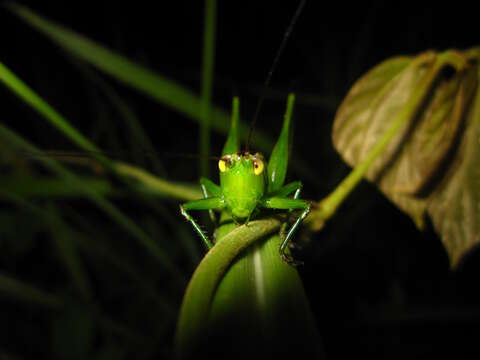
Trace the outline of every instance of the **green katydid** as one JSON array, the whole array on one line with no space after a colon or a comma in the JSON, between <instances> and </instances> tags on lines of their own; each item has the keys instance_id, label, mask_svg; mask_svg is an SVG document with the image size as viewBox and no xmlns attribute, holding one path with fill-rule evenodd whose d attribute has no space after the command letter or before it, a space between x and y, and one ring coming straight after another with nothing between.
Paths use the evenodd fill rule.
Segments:
<instances>
[{"instance_id":1,"label":"green katydid","mask_svg":"<svg viewBox=\"0 0 480 360\"><path fill-rule=\"evenodd\" d=\"M287 107L283 125L279 138L271 154L268 165L264 163L264 158L260 153L251 154L247 151L240 151L238 131L239 111L239 99L234 97L230 132L218 163L220 174L220 187L205 177L200 180L204 198L199 200L190 201L180 205L181 213L193 226L209 250L213 246L212 242L189 213L192 210L208 210L214 220L213 210L226 210L236 223L246 223L262 209L289 210L301 210L300 214L284 237L279 249L281 258L290 265L299 265L285 250L298 227L308 214L311 206L308 201L299 199L302 184L298 180L284 185L288 163L290 126L294 101L294 94L289 94L287 102ZM285 225L280 233L285 233ZM289 197L292 193L294 197Z\"/></svg>"}]
</instances>

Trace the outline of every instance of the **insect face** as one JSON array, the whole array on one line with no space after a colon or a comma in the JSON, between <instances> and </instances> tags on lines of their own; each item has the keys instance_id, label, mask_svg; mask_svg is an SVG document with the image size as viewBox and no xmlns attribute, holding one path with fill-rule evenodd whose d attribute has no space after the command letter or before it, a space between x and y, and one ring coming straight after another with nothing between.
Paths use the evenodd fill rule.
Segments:
<instances>
[{"instance_id":1,"label":"insect face","mask_svg":"<svg viewBox=\"0 0 480 360\"><path fill-rule=\"evenodd\" d=\"M220 179L221 188L223 189L223 195L226 205L226 207L234 218L241 220L248 218L253 211L264 194L266 189L266 167L261 154L252 155L246 152L227 155L223 156L219 161Z\"/></svg>"}]
</instances>

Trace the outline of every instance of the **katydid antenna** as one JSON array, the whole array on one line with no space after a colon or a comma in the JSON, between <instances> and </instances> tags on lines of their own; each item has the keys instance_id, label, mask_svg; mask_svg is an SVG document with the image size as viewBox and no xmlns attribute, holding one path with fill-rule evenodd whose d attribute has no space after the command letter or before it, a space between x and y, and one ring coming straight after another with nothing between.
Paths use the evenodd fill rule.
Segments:
<instances>
[{"instance_id":1,"label":"katydid antenna","mask_svg":"<svg viewBox=\"0 0 480 360\"><path fill-rule=\"evenodd\" d=\"M299 17L306 3L306 0L301 0L289 25L285 33L279 48L276 54L273 62L267 75L267 77L264 83L264 90L268 88L270 84L273 74L277 66L279 59L285 48L288 40ZM253 130L265 97L265 91L259 99L253 119L250 126L245 149L245 152L249 152L251 140L253 135Z\"/></svg>"}]
</instances>

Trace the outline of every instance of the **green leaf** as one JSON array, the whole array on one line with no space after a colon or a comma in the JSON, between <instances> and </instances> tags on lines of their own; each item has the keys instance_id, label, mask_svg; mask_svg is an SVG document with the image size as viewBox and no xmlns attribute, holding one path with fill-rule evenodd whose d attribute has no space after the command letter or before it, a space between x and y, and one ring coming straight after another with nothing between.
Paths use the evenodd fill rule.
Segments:
<instances>
[{"instance_id":1,"label":"green leaf","mask_svg":"<svg viewBox=\"0 0 480 360\"><path fill-rule=\"evenodd\" d=\"M469 110L459 147L439 187L430 197L428 207L428 212L432 219L435 228L439 233L450 257L450 261L454 265L460 261L463 255L480 242L480 118L480 90L478 86L475 98ZM480 80L480 67L477 66L478 77Z\"/></svg>"},{"instance_id":2,"label":"green leaf","mask_svg":"<svg viewBox=\"0 0 480 360\"><path fill-rule=\"evenodd\" d=\"M218 340L218 345L214 351L209 350L205 353L223 354L222 358L228 357L229 351L235 343L231 337L242 339L242 345L237 348L236 357L241 358L269 358L273 359L292 358L311 358L320 359L324 357L322 343L299 275L295 268L283 262L279 256L280 236L276 234L257 242L246 250L232 265L218 286L210 311L209 324L211 331L209 335Z\"/></svg>"},{"instance_id":3,"label":"green leaf","mask_svg":"<svg viewBox=\"0 0 480 360\"><path fill-rule=\"evenodd\" d=\"M468 76L464 73L458 73L450 80L441 79L435 90L431 100L423 111L420 119L414 119L419 123L414 125L414 129L408 139L396 155L398 157L382 180L386 188L390 188L395 192L410 194L420 193L426 186L432 178L451 148L459 130L464 113L465 105L470 100L475 84L475 77Z\"/></svg>"},{"instance_id":4,"label":"green leaf","mask_svg":"<svg viewBox=\"0 0 480 360\"><path fill-rule=\"evenodd\" d=\"M382 64L376 69L369 72L354 85L340 107L336 115L333 130L333 141L336 148L350 165L360 162L371 150L376 144L380 136L390 128L398 113L406 107L414 92L420 85L428 79L428 68L434 65L436 57L431 52L423 55L415 62L410 61L405 65L406 60L402 58ZM368 179L375 179L377 175L392 158L408 130L410 124L413 120L409 119L408 123L403 125L381 156L377 158L368 171L367 175ZM372 76L372 85L369 81Z\"/></svg>"},{"instance_id":5,"label":"green leaf","mask_svg":"<svg viewBox=\"0 0 480 360\"><path fill-rule=\"evenodd\" d=\"M468 142L474 129L471 118L479 111L472 108L472 99L477 88L478 78L478 50L472 49L465 52L449 51L439 54L428 52L413 58L400 57L385 61L366 74L352 87L337 113L334 125L333 136L334 145L351 166L361 165L384 138L387 132L395 132L369 166L365 176L371 181L376 183L386 196L410 216L421 229L426 212L432 217L435 227L446 247L453 264L479 240L474 230L480 222L473 211L468 212L470 221L446 209L461 209L466 217L465 201L454 188L462 186L473 202L477 198L480 188L469 181L472 163L463 161L453 157L457 152L459 141ZM406 118L398 129L391 129L400 117ZM466 144L461 148L471 149Z\"/></svg>"},{"instance_id":6,"label":"green leaf","mask_svg":"<svg viewBox=\"0 0 480 360\"><path fill-rule=\"evenodd\" d=\"M217 243L204 258L196 270L189 284L184 297L177 327L176 342L177 351L180 358L189 358L213 354L223 359L235 346L235 357L252 356L263 356L274 358L274 354L280 355L291 352L316 355L318 359L322 354L321 344L299 276L294 268L282 262L279 255L280 238L277 234L269 235L279 230L280 224L278 219L268 218L237 227L231 222L219 227L217 234ZM226 220L224 215L222 223Z\"/></svg>"}]
</instances>

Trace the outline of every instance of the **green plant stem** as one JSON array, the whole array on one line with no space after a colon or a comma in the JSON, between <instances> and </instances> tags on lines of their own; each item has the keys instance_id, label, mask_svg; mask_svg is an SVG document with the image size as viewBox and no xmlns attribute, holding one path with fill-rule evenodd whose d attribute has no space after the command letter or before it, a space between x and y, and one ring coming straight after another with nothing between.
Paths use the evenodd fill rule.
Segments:
<instances>
[{"instance_id":1,"label":"green plant stem","mask_svg":"<svg viewBox=\"0 0 480 360\"><path fill-rule=\"evenodd\" d=\"M210 154L210 120L212 92L215 51L215 34L216 12L216 0L206 0L205 7L205 24L204 29L203 52L202 88L201 93L201 115L200 138L200 175L209 177L209 161L208 157Z\"/></svg>"},{"instance_id":2,"label":"green plant stem","mask_svg":"<svg viewBox=\"0 0 480 360\"><path fill-rule=\"evenodd\" d=\"M114 162L111 164L114 171L118 174L124 177L136 180L139 186L136 190L142 190L143 188L146 193L152 193L161 196L181 200L195 200L201 198L202 194L198 186L193 187L188 185L183 185L166 181L153 175L150 173L140 168L121 162Z\"/></svg>"},{"instance_id":3,"label":"green plant stem","mask_svg":"<svg viewBox=\"0 0 480 360\"><path fill-rule=\"evenodd\" d=\"M216 245L208 252L199 265L194 273L184 296L177 327L176 340L178 350L185 349L206 324L208 319L209 309L212 303L215 291L224 274L232 262L240 252L256 241L267 235L279 230L280 226L280 222L278 219L270 218L263 220L253 221L246 225L239 226L224 236L220 238Z\"/></svg>"},{"instance_id":4,"label":"green plant stem","mask_svg":"<svg viewBox=\"0 0 480 360\"><path fill-rule=\"evenodd\" d=\"M306 223L311 225L315 230L320 230L323 226L325 222L333 216L338 208L352 191L356 187L378 156L381 155L387 146L409 119L415 116L424 99L442 68L446 65L450 65L458 69L462 69L465 65L465 61L453 51L446 51L436 57L434 64L429 70L422 85L414 93L406 105L399 113L391 126L382 136L366 156L335 189L333 192L319 202L318 208L312 211L310 215L306 220ZM417 62L413 62L410 66L418 66L418 62L425 60L420 58Z\"/></svg>"}]
</instances>

